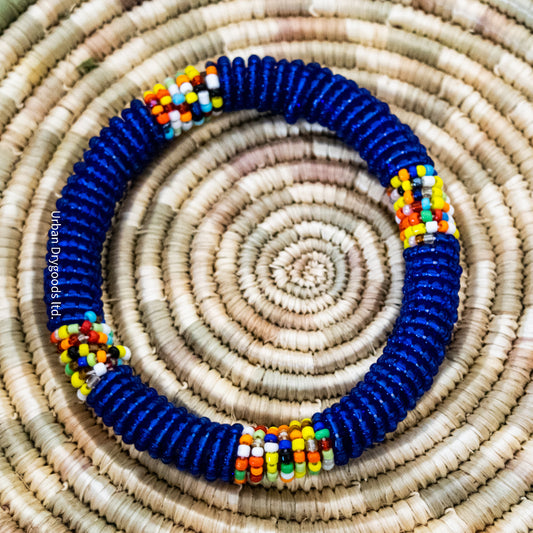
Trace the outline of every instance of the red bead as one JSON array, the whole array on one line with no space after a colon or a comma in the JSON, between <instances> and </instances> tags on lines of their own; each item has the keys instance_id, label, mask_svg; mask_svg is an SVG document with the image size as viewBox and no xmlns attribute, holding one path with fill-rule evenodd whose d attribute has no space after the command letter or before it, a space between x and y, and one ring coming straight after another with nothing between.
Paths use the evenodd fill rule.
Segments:
<instances>
[{"instance_id":1,"label":"red bead","mask_svg":"<svg viewBox=\"0 0 533 533\"><path fill-rule=\"evenodd\" d=\"M91 344L98 343L99 339L99 337L98 332L94 331L91 330L88 335L88 342Z\"/></svg>"},{"instance_id":2,"label":"red bead","mask_svg":"<svg viewBox=\"0 0 533 533\"><path fill-rule=\"evenodd\" d=\"M262 481L262 477L264 476L260 475L261 476L250 475L249 480L253 483L259 483Z\"/></svg>"},{"instance_id":3,"label":"red bead","mask_svg":"<svg viewBox=\"0 0 533 533\"><path fill-rule=\"evenodd\" d=\"M69 342L70 346L75 346L79 345L78 335L77 334L73 334L69 336Z\"/></svg>"},{"instance_id":4,"label":"red bead","mask_svg":"<svg viewBox=\"0 0 533 533\"><path fill-rule=\"evenodd\" d=\"M268 430L268 428L263 425L259 425L255 427L255 431L261 430L266 434Z\"/></svg>"},{"instance_id":5,"label":"red bead","mask_svg":"<svg viewBox=\"0 0 533 533\"><path fill-rule=\"evenodd\" d=\"M86 335L91 331L91 322L88 321L88 320L84 320L82 324L79 329L80 332Z\"/></svg>"},{"instance_id":6,"label":"red bead","mask_svg":"<svg viewBox=\"0 0 533 533\"><path fill-rule=\"evenodd\" d=\"M320 442L321 450L324 451L331 449L331 440L328 438L322 438Z\"/></svg>"},{"instance_id":7,"label":"red bead","mask_svg":"<svg viewBox=\"0 0 533 533\"><path fill-rule=\"evenodd\" d=\"M433 212L434 216L434 220L439 222L440 221L442 220L442 210L438 209L435 209Z\"/></svg>"}]
</instances>

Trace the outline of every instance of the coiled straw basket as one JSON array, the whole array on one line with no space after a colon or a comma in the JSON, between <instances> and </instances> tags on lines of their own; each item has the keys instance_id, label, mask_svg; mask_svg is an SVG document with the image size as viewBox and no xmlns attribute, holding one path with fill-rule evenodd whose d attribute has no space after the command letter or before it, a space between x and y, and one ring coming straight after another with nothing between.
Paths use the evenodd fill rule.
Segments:
<instances>
[{"instance_id":1,"label":"coiled straw basket","mask_svg":"<svg viewBox=\"0 0 533 533\"><path fill-rule=\"evenodd\" d=\"M0 0L0 273L0 531L63 532L277 531L304 532L527 532L533 529L533 387L530 381L533 353L533 4L527 0L416 0L393 3L358 0L236 0L227 2L182 0ZM199 64L225 53L230 56L255 54L319 62L367 87L413 128L433 157L455 205L461 236L463 270L460 311L453 342L432 388L386 441L332 472L272 488L226 485L193 478L121 443L77 400L48 339L42 284L46 234L56 198L91 138L132 99L188 63ZM377 358L398 314L403 278L402 248L387 197L358 156L316 125L287 125L281 118L242 112L223 116L181 137L138 178L119 207L106 249L104 265L106 316L122 342L132 348L134 371L176 403L215 420L279 423L323 409L348 391Z\"/></svg>"}]
</instances>

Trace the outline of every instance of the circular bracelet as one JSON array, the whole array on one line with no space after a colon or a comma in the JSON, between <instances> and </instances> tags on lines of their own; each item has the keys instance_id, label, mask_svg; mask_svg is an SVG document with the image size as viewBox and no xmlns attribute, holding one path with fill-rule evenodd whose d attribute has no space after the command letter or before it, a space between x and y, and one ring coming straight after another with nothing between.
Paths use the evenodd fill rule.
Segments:
<instances>
[{"instance_id":1,"label":"circular bracelet","mask_svg":"<svg viewBox=\"0 0 533 533\"><path fill-rule=\"evenodd\" d=\"M413 132L365 89L317 64L251 56L246 64L242 58L219 57L217 63L207 62L204 73L191 66L144 93L144 103L136 99L93 138L82 162L77 162L57 204L62 224L50 227L46 268L44 272L45 296L52 342L57 345L59 357L79 397L126 443L192 474L238 483L287 482L347 463L393 430L430 386L446 351L457 316L460 275L458 234L453 217L453 211L429 156ZM289 124L301 118L328 128L363 157L371 173L377 176L391 198L404 247L405 275L401 312L380 358L345 397L310 419L294 420L277 427L220 424L191 414L144 384L126 363L132 355L127 347L114 344L113 333L103 319L101 253L114 210L128 183L168 141L195 125L200 125L222 111L255 109L283 115Z\"/></svg>"}]
</instances>

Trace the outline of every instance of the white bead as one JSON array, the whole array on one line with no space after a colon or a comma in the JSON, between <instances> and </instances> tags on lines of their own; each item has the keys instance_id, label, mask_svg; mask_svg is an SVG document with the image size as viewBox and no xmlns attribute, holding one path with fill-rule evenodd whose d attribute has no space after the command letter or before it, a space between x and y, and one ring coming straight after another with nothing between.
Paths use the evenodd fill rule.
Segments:
<instances>
[{"instance_id":1,"label":"white bead","mask_svg":"<svg viewBox=\"0 0 533 533\"><path fill-rule=\"evenodd\" d=\"M189 122L182 122L182 127L183 131L187 131L191 129L193 126L193 122L191 121L187 121Z\"/></svg>"},{"instance_id":2,"label":"white bead","mask_svg":"<svg viewBox=\"0 0 533 533\"><path fill-rule=\"evenodd\" d=\"M200 104L202 105L206 105L210 103L210 96L208 91L200 91L198 94L198 99Z\"/></svg>"},{"instance_id":3,"label":"white bead","mask_svg":"<svg viewBox=\"0 0 533 533\"><path fill-rule=\"evenodd\" d=\"M189 82L183 82L180 87L180 91L184 96L193 90L193 87L191 83Z\"/></svg>"},{"instance_id":4,"label":"white bead","mask_svg":"<svg viewBox=\"0 0 533 533\"><path fill-rule=\"evenodd\" d=\"M391 194L390 198L392 203L396 202L400 197L400 196L399 192L395 189L391 192Z\"/></svg>"},{"instance_id":5,"label":"white bead","mask_svg":"<svg viewBox=\"0 0 533 533\"><path fill-rule=\"evenodd\" d=\"M240 444L238 447L237 454L238 457L249 457L250 455L250 446L244 444Z\"/></svg>"},{"instance_id":6,"label":"white bead","mask_svg":"<svg viewBox=\"0 0 533 533\"><path fill-rule=\"evenodd\" d=\"M416 246L416 238L417 237L413 236L408 238L410 239L408 240L409 244L411 247Z\"/></svg>"},{"instance_id":7,"label":"white bead","mask_svg":"<svg viewBox=\"0 0 533 533\"><path fill-rule=\"evenodd\" d=\"M438 222L436 221L430 221L426 222L426 231L429 233L436 233L438 230Z\"/></svg>"},{"instance_id":8,"label":"white bead","mask_svg":"<svg viewBox=\"0 0 533 533\"><path fill-rule=\"evenodd\" d=\"M107 372L107 368L104 362L99 362L94 365L93 370L98 377L100 377L106 374Z\"/></svg>"},{"instance_id":9,"label":"white bead","mask_svg":"<svg viewBox=\"0 0 533 533\"><path fill-rule=\"evenodd\" d=\"M177 84L172 84L168 89L170 95L173 96L176 94L177 94L180 92L179 88Z\"/></svg>"},{"instance_id":10,"label":"white bead","mask_svg":"<svg viewBox=\"0 0 533 533\"><path fill-rule=\"evenodd\" d=\"M436 177L427 175L422 177L422 183L423 187L433 187L435 184L435 178Z\"/></svg>"},{"instance_id":11,"label":"white bead","mask_svg":"<svg viewBox=\"0 0 533 533\"><path fill-rule=\"evenodd\" d=\"M206 85L210 91L211 90L217 89L221 86L220 85L219 79L217 74L207 74L205 77L205 81Z\"/></svg>"},{"instance_id":12,"label":"white bead","mask_svg":"<svg viewBox=\"0 0 533 533\"><path fill-rule=\"evenodd\" d=\"M286 480L290 480L294 478L294 472L290 473L286 473L281 471L279 474L281 478Z\"/></svg>"},{"instance_id":13,"label":"white bead","mask_svg":"<svg viewBox=\"0 0 533 533\"><path fill-rule=\"evenodd\" d=\"M412 209L410 205L408 204L402 208L403 213L407 216L408 216L412 213Z\"/></svg>"},{"instance_id":14,"label":"white bead","mask_svg":"<svg viewBox=\"0 0 533 533\"><path fill-rule=\"evenodd\" d=\"M264 446L265 452L269 453L273 453L278 452L279 448L279 444L274 442L266 442Z\"/></svg>"},{"instance_id":15,"label":"white bead","mask_svg":"<svg viewBox=\"0 0 533 533\"><path fill-rule=\"evenodd\" d=\"M107 335L109 335L110 332L111 334L111 329L109 325L104 323L100 325L102 326L102 332Z\"/></svg>"},{"instance_id":16,"label":"white bead","mask_svg":"<svg viewBox=\"0 0 533 533\"><path fill-rule=\"evenodd\" d=\"M334 460L330 459L326 459L322 461L322 468L327 471L332 469L334 466L335 465Z\"/></svg>"},{"instance_id":17,"label":"white bead","mask_svg":"<svg viewBox=\"0 0 533 533\"><path fill-rule=\"evenodd\" d=\"M173 110L168 113L168 117L169 116L171 122L180 121L180 112L177 110Z\"/></svg>"},{"instance_id":18,"label":"white bead","mask_svg":"<svg viewBox=\"0 0 533 533\"><path fill-rule=\"evenodd\" d=\"M400 219L396 216L395 215L395 220L397 224L400 224L401 223L401 219Z\"/></svg>"},{"instance_id":19,"label":"white bead","mask_svg":"<svg viewBox=\"0 0 533 533\"><path fill-rule=\"evenodd\" d=\"M127 361L131 359L131 351L126 345L125 348L125 354L122 358L123 361Z\"/></svg>"},{"instance_id":20,"label":"white bead","mask_svg":"<svg viewBox=\"0 0 533 533\"><path fill-rule=\"evenodd\" d=\"M454 212L454 207L450 203L449 208L448 212L447 212L449 216L453 216Z\"/></svg>"},{"instance_id":21,"label":"white bead","mask_svg":"<svg viewBox=\"0 0 533 533\"><path fill-rule=\"evenodd\" d=\"M258 457L262 457L264 454L264 449L261 447L255 447L251 449L252 456Z\"/></svg>"},{"instance_id":22,"label":"white bead","mask_svg":"<svg viewBox=\"0 0 533 533\"><path fill-rule=\"evenodd\" d=\"M243 428L242 435L248 435L253 436L254 432L255 432L254 428L250 426L247 426Z\"/></svg>"},{"instance_id":23,"label":"white bead","mask_svg":"<svg viewBox=\"0 0 533 533\"><path fill-rule=\"evenodd\" d=\"M446 232L447 234L451 234L455 233L456 229L456 226L454 222L452 221L448 221L448 229Z\"/></svg>"},{"instance_id":24,"label":"white bead","mask_svg":"<svg viewBox=\"0 0 533 533\"><path fill-rule=\"evenodd\" d=\"M85 402L87 398L87 395L84 395L79 388L77 391L77 396L80 401Z\"/></svg>"}]
</instances>

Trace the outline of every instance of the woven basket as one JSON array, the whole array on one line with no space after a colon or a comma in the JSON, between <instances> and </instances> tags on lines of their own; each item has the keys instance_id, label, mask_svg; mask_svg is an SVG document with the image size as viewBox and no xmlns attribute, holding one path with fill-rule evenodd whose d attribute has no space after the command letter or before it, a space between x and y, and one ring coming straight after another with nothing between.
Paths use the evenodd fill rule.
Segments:
<instances>
[{"instance_id":1,"label":"woven basket","mask_svg":"<svg viewBox=\"0 0 533 533\"><path fill-rule=\"evenodd\" d=\"M525 532L533 530L533 389L530 379L533 357L533 4L527 0L415 0L395 3L354 0L238 0L226 2L183 0L0 0L0 180L2 195L0 226L1 315L0 330L0 531L62 532L278 531L303 532ZM431 389L387 439L347 465L289 485L240 487L193 478L124 444L76 398L48 338L42 283L46 234L57 197L92 136L142 91L189 63L199 65L222 54L247 56L254 54L318 62L354 80L385 101L428 148L453 200L461 233L463 275L459 316L452 344ZM399 311L403 278L402 247L387 196L359 157L322 128L302 122L290 127L281 118L244 111L223 116L180 138L137 178L118 210L104 253L105 315L121 341L132 349L134 370L175 403L217 421L286 422L324 409L350 390L379 356Z\"/></svg>"}]
</instances>

